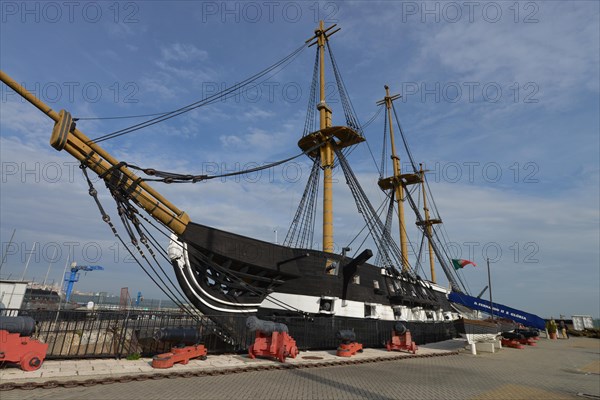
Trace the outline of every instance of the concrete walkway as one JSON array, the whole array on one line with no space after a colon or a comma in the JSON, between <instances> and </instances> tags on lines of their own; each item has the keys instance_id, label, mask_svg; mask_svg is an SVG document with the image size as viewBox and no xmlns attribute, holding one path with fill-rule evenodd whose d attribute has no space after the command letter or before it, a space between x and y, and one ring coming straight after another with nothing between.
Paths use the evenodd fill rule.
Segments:
<instances>
[{"instance_id":1,"label":"concrete walkway","mask_svg":"<svg viewBox=\"0 0 600 400\"><path fill-rule=\"evenodd\" d=\"M264 360L250 360L244 355L226 356L210 356L205 362L197 361L190 365L173 367L180 373L168 375L168 379L158 379L166 376L159 373L139 371L132 375L143 379L145 373L152 374L152 379L139 381L135 379L111 384L100 384L96 381L82 382L51 388L37 388L34 382L26 384L30 390L17 389L0 392L1 400L55 399L68 400L92 399L97 400L132 399L155 400L170 399L242 399L305 400L324 399L378 399L385 400L408 399L470 399L474 400L519 399L527 400L578 399L600 399L600 339L573 338L569 340L539 340L538 346L521 349L502 348L499 352L474 355L468 349L462 350L465 342L459 340L440 343L420 348L421 357L406 355L400 359L385 359L390 354L381 350L368 349L352 361L379 361L356 364L332 364L338 360L331 352L302 352L296 360L289 360L284 369L270 370L283 364ZM240 368L256 366L247 372L222 374L223 370L233 366ZM98 379L103 375L76 375L64 379ZM297 363L319 363L325 361L327 367L313 368ZM147 368L148 360L131 362L139 368ZM113 366L127 361L105 361ZM200 373L200 367L212 373ZM107 368L96 370L91 371L106 372ZM436 357L445 354L450 356Z\"/></svg>"},{"instance_id":2,"label":"concrete walkway","mask_svg":"<svg viewBox=\"0 0 600 400\"><path fill-rule=\"evenodd\" d=\"M116 378L124 375L167 374L177 372L204 370L210 371L215 370L245 369L254 367L280 365L278 361L260 358L251 359L246 355L209 355L207 359L203 361L198 359L191 360L187 365L177 364L168 369L156 369L151 366L152 358L142 358L137 360L95 359L63 360L46 360L39 370L27 372L21 370L17 365L8 365L0 369L0 384L8 382L14 383L75 380L100 379L108 377ZM359 360L388 360L406 357L415 357L411 353L401 352L388 352L384 349L366 349L350 358L337 357L335 350L325 351L302 351L295 359L287 358L286 363L291 365L304 364L333 363L342 364ZM467 343L463 340L457 339L418 347L417 357L447 355L463 349Z\"/></svg>"}]
</instances>

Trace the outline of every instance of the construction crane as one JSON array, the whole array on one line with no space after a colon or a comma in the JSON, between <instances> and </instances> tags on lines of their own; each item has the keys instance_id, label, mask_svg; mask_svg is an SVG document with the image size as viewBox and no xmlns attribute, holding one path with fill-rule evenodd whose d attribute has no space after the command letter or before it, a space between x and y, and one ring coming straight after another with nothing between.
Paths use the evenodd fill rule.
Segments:
<instances>
[{"instance_id":1,"label":"construction crane","mask_svg":"<svg viewBox=\"0 0 600 400\"><path fill-rule=\"evenodd\" d=\"M85 271L104 270L103 266L95 266L97 265L89 266L79 266L75 261L71 265L70 271L65 275L64 282L65 280L64 286L66 286L65 293L65 301L69 303L73 289L74 283L79 280L79 276L81 271Z\"/></svg>"},{"instance_id":2,"label":"construction crane","mask_svg":"<svg viewBox=\"0 0 600 400\"><path fill-rule=\"evenodd\" d=\"M140 291L138 291L135 303L135 306L138 307L143 300L142 292Z\"/></svg>"}]
</instances>

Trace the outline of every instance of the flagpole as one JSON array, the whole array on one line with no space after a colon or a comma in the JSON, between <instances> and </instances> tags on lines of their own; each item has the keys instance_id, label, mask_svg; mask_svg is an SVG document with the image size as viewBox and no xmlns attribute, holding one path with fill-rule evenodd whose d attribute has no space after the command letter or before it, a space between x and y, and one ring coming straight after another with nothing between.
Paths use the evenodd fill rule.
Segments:
<instances>
[{"instance_id":1,"label":"flagpole","mask_svg":"<svg viewBox=\"0 0 600 400\"><path fill-rule=\"evenodd\" d=\"M487 258L487 262L488 278L488 283L490 295L490 301L491 317L492 321L494 318L493 306L492 295L492 287L491 282L490 267L489 258Z\"/></svg>"}]
</instances>

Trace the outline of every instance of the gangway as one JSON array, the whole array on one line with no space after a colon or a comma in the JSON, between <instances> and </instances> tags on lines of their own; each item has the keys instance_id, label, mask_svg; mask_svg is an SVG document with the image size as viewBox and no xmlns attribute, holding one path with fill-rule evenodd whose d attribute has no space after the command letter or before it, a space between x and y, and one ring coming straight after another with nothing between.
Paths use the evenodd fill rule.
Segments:
<instances>
[{"instance_id":1,"label":"gangway","mask_svg":"<svg viewBox=\"0 0 600 400\"><path fill-rule=\"evenodd\" d=\"M449 301L455 303L463 305L472 309L482 311L499 318L505 318L529 327L533 327L541 330L545 330L545 320L538 316L527 312L516 309L494 302L492 307L489 301L462 293L455 292L451 292L448 296Z\"/></svg>"}]
</instances>

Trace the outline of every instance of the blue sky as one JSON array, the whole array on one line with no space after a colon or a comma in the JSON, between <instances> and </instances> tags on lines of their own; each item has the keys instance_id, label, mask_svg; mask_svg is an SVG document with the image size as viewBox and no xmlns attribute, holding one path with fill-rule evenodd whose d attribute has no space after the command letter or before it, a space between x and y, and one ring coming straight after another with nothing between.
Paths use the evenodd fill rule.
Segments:
<instances>
[{"instance_id":1,"label":"blue sky","mask_svg":"<svg viewBox=\"0 0 600 400\"><path fill-rule=\"evenodd\" d=\"M155 113L174 109L241 81L289 54L311 36L320 16L342 28L330 41L359 119L364 123L378 111L375 102L384 96L383 85L388 83L392 92L404 95L395 105L415 157L431 170L429 180L449 237L460 257L473 259L480 267L468 267L460 274L475 295L487 284L484 257L492 258L494 301L544 316L582 314L600 315L599 116L599 2L483 2L471 7L459 2L276 2L79 2L69 7L59 2L2 2L0 67L56 109L64 108L80 118ZM124 285L149 297L159 297L159 291L125 255L100 217L73 159L48 147L52 122L1 85L0 151L2 168L0 200L2 254L7 256L0 275L20 277L33 243L38 242L26 275L41 281L53 259L49 280L59 279L70 247L79 264L102 264L106 271L89 273L76 287L81 290L105 290L116 293ZM303 129L315 48L305 49L292 64L245 94L105 143L105 147L119 158L146 167L183 172L205 172L233 170L286 158L297 153L296 143ZM301 195L310 167L304 159L251 177L191 185L155 186L196 221L265 240L283 239ZM339 173L335 191L335 241L339 248L349 243L363 224ZM383 199L375 184L377 173L367 146L361 145L349 158L376 207ZM92 138L140 120L79 121L78 127ZM381 158L383 120L381 114L365 131L376 160ZM335 124L344 123L338 96L331 96ZM113 209L109 196L101 190L105 207ZM15 245L6 250L13 228ZM417 246L420 239L409 229Z\"/></svg>"}]
</instances>

